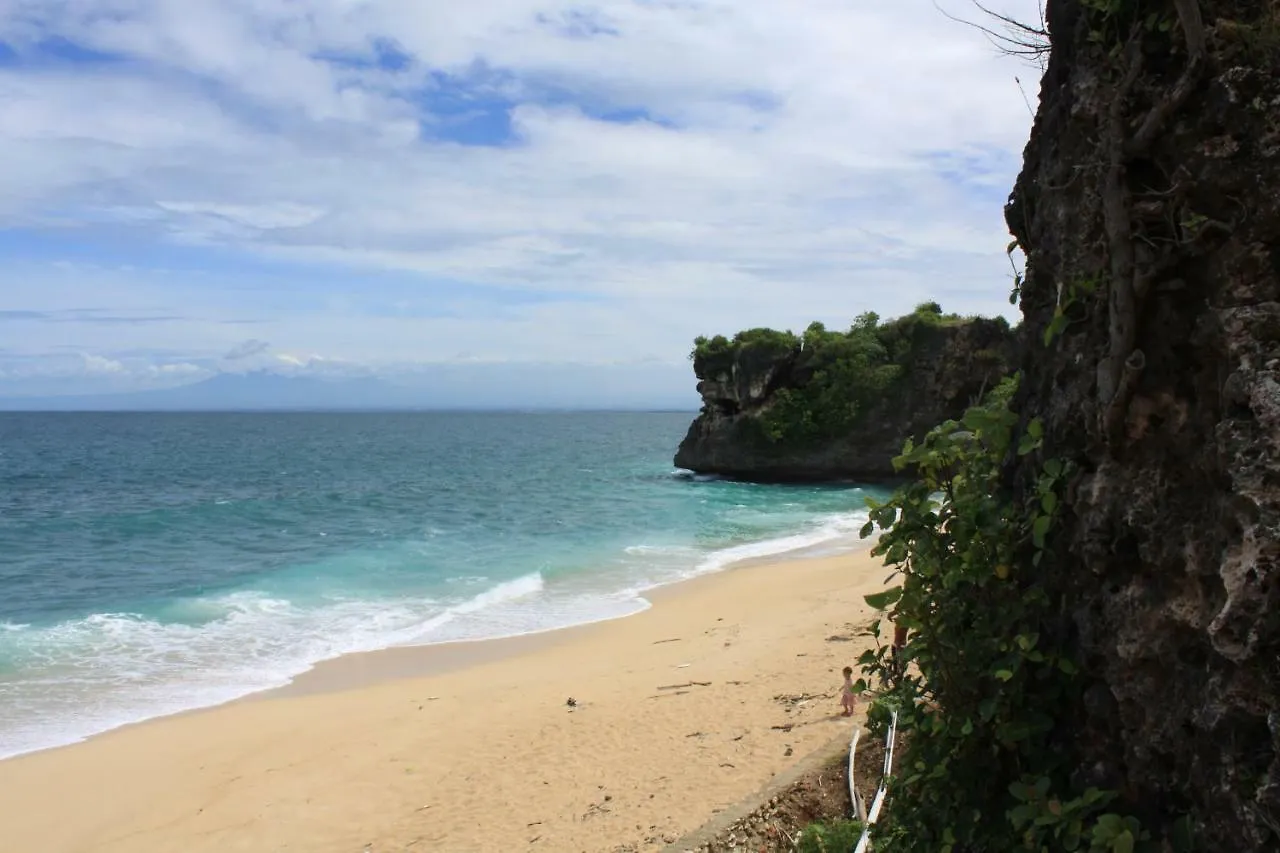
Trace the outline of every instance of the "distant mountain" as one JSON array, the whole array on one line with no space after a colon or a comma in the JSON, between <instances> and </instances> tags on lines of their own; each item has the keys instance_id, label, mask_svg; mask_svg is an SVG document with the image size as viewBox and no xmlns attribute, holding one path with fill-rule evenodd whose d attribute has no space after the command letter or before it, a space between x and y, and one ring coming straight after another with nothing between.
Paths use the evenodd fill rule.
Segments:
<instances>
[{"instance_id":1,"label":"distant mountain","mask_svg":"<svg viewBox=\"0 0 1280 853\"><path fill-rule=\"evenodd\" d=\"M685 370L664 365L444 364L397 378L395 383L374 378L343 379L285 376L263 371L240 374L225 373L191 384L168 389L128 393L32 397L0 397L0 411L150 411L289 410L598 408L696 410L698 403Z\"/></svg>"}]
</instances>

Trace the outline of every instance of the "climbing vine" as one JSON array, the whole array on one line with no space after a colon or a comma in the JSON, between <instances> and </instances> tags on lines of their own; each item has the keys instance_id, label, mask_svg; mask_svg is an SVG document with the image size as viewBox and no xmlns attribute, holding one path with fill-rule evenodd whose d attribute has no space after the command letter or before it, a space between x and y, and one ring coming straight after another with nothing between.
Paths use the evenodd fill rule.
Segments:
<instances>
[{"instance_id":1,"label":"climbing vine","mask_svg":"<svg viewBox=\"0 0 1280 853\"><path fill-rule=\"evenodd\" d=\"M1093 295L1098 288L1097 280L1087 279L1074 282L1059 288L1059 296L1050 321L1046 327L1043 336L1045 347L1049 346L1056 337L1060 335L1074 322L1078 321L1077 310L1083 306L1084 297Z\"/></svg>"},{"instance_id":2,"label":"climbing vine","mask_svg":"<svg viewBox=\"0 0 1280 853\"><path fill-rule=\"evenodd\" d=\"M1076 851L1123 853L1158 848L1136 820L1107 809L1115 793L1073 785L1070 757L1055 741L1078 692L1078 672L1061 626L1062 605L1037 569L1053 544L1053 533L1062 512L1061 494L1073 472L1072 463L1052 457L1039 462L1039 476L1026 499L1015 500L1001 482L1000 470L1009 453L1041 460L1045 435L1037 419L1022 426L1009 404L1017 382L1011 378L995 389L983 404L931 431L919 445L909 441L894 466L914 471L915 477L884 504L874 504L862 536L884 531L872 551L893 568L901 583L866 600L911 632L903 657L906 670L896 670L887 647L879 643L879 620L869 630L878 644L860 658L864 682L885 685L868 719L873 724L893 708L899 712L899 728L911 733L896 775L887 822L877 833L877 851ZM1189 850L1189 839L1183 839L1174 849Z\"/></svg>"}]
</instances>

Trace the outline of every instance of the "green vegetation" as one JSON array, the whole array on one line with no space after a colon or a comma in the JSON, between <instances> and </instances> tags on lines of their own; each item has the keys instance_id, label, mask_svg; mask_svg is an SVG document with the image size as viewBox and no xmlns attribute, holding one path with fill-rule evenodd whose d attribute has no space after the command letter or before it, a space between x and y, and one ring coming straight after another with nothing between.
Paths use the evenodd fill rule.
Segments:
<instances>
[{"instance_id":1,"label":"green vegetation","mask_svg":"<svg viewBox=\"0 0 1280 853\"><path fill-rule=\"evenodd\" d=\"M861 822L856 820L834 820L825 822L811 824L803 830L796 842L796 853L848 853L853 850L861 835L863 827Z\"/></svg>"},{"instance_id":2,"label":"green vegetation","mask_svg":"<svg viewBox=\"0 0 1280 853\"><path fill-rule=\"evenodd\" d=\"M859 659L864 676L885 687L868 714L869 726L882 729L891 707L899 711L899 731L909 732L892 785L892 804L875 834L877 851L1079 851L1121 853L1161 849L1135 819L1107 810L1117 794L1072 783L1074 764L1054 736L1069 726L1080 688L1077 669L1059 626L1061 602L1037 568L1054 543L1063 485L1072 472L1070 462L1044 457L1042 427L1037 419L1022 426L1011 405L1017 382L1010 378L961 418L935 427L917 447L909 440L894 467L915 469L916 478L883 504L874 504L863 537L879 528L884 532L872 551L894 567L902 584L866 599L877 610L892 608L894 621L912 631L903 659L916 665L896 674L887 647L879 644L879 621L869 629L878 644ZM1014 498L1000 472L1010 454L1037 460L1038 480L1025 498ZM1189 821L1172 827L1169 850L1191 850Z\"/></svg>"},{"instance_id":3,"label":"green vegetation","mask_svg":"<svg viewBox=\"0 0 1280 853\"><path fill-rule=\"evenodd\" d=\"M695 374L701 379L731 372L736 362L752 372L764 369L798 349L801 341L790 331L781 332L766 328L755 328L737 333L731 340L722 335L717 335L711 338L701 336L695 339L695 346L689 357L694 361Z\"/></svg>"},{"instance_id":4,"label":"green vegetation","mask_svg":"<svg viewBox=\"0 0 1280 853\"><path fill-rule=\"evenodd\" d=\"M791 381L777 390L759 421L766 439L772 442L815 442L848 430L909 371L914 356L937 328L969 322L969 318L944 313L936 301L918 305L913 313L882 324L875 312L862 313L847 331L828 331L822 323L812 323L802 335L760 328L740 332L731 340L723 336L697 338L690 356L700 379L732 374L735 367L749 375L757 375L786 355L792 355Z\"/></svg>"}]
</instances>

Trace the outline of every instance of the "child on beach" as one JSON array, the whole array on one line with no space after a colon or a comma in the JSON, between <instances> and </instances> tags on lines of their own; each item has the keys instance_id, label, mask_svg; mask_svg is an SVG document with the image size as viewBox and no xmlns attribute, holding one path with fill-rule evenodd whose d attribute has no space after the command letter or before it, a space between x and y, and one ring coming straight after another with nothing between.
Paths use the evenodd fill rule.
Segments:
<instances>
[{"instance_id":1,"label":"child on beach","mask_svg":"<svg viewBox=\"0 0 1280 853\"><path fill-rule=\"evenodd\" d=\"M842 715L847 717L853 715L856 702L856 696L855 687L852 680L853 669L847 665L843 670L844 681L841 690L841 703L844 710Z\"/></svg>"},{"instance_id":2,"label":"child on beach","mask_svg":"<svg viewBox=\"0 0 1280 853\"><path fill-rule=\"evenodd\" d=\"M904 625L896 624L894 632L894 637L891 652L891 660L893 676L899 679L904 675L905 665L902 656L907 642L908 630Z\"/></svg>"}]
</instances>

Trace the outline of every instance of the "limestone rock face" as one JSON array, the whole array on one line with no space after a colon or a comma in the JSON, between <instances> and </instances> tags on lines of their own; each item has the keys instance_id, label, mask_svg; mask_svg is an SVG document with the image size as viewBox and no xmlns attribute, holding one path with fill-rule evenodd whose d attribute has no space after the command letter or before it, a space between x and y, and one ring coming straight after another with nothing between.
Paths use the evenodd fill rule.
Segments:
<instances>
[{"instance_id":1,"label":"limestone rock face","mask_svg":"<svg viewBox=\"0 0 1280 853\"><path fill-rule=\"evenodd\" d=\"M961 417L966 407L1008 374L1016 352L1016 337L1005 322L980 318L956 325L920 328L905 375L845 433L828 440L800 443L765 439L758 418L772 405L779 389L800 387L810 379L803 368L799 350L762 350L750 348L720 358L694 362L704 406L679 447L674 462L679 468L755 481L792 481L883 480L896 476L890 461L900 453L907 437L919 438L944 419Z\"/></svg>"},{"instance_id":2,"label":"limestone rock face","mask_svg":"<svg viewBox=\"0 0 1280 853\"><path fill-rule=\"evenodd\" d=\"M1045 457L1067 458L1080 466L1050 544L1056 556L1040 568L1065 597L1063 623L1091 680L1058 735L1079 756L1080 782L1113 788L1155 828L1192 813L1205 850L1280 850L1280 12L1274 4L1208 0L1150 5L1173 18L1172 30L1142 30L1128 47L1111 52L1096 12L1078 0L1049 0L1052 53L1023 169L1005 215L1029 259L1022 300L1028 343L1016 408L1044 423L1044 451L1009 463L1010 486L1028 491ZM1057 313L1067 320L1046 347L1042 339Z\"/></svg>"}]
</instances>

